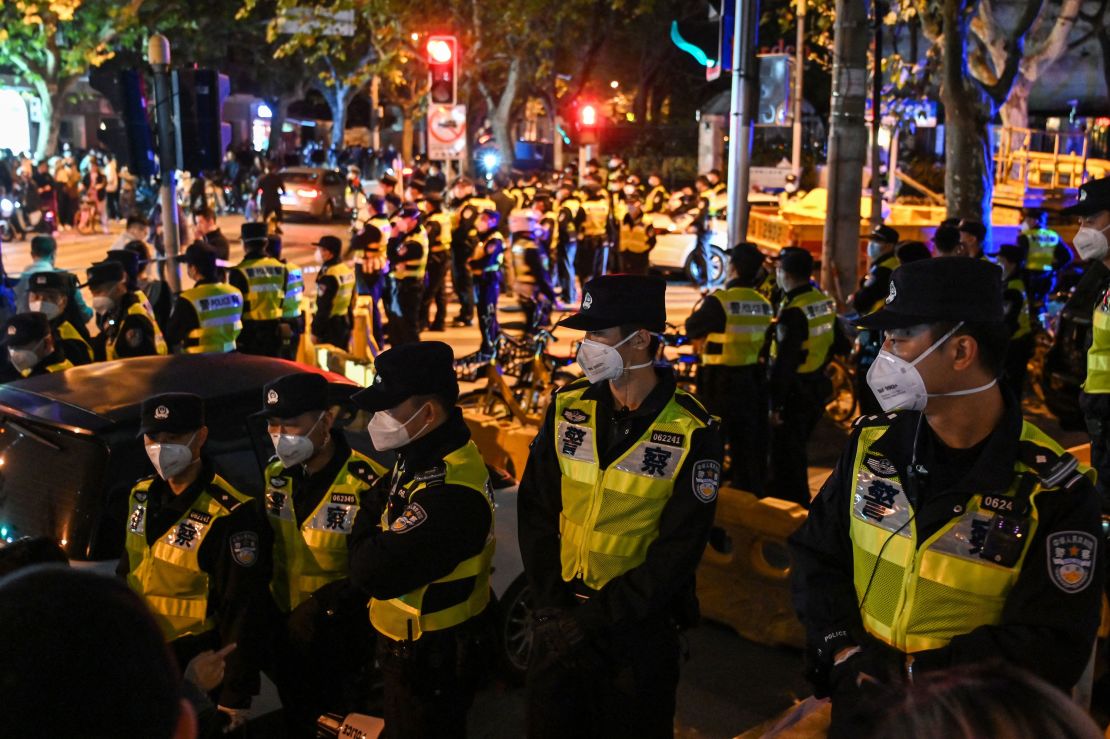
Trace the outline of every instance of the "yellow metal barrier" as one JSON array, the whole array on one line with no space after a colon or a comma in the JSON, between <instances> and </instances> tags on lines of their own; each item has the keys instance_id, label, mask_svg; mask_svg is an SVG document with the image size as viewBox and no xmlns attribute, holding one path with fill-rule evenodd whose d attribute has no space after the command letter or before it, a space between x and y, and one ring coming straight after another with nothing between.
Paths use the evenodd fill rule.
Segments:
<instances>
[{"instance_id":1,"label":"yellow metal barrier","mask_svg":"<svg viewBox=\"0 0 1110 739\"><path fill-rule=\"evenodd\" d=\"M314 366L341 374L362 387L368 387L372 384L375 377L375 365L373 360L366 360L355 356L332 345L322 344L314 348Z\"/></svg>"}]
</instances>

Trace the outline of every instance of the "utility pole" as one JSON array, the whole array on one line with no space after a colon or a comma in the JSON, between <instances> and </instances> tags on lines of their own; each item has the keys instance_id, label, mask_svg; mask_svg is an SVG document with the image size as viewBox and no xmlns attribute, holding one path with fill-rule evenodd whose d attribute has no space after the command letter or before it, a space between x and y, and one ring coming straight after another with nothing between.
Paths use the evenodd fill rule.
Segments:
<instances>
[{"instance_id":1,"label":"utility pole","mask_svg":"<svg viewBox=\"0 0 1110 739\"><path fill-rule=\"evenodd\" d=\"M882 213L883 195L881 176L881 147L879 143L879 135L882 124L881 98L882 94L882 0L875 0L872 10L872 16L874 40L873 51L872 102L871 153L871 209L870 222L873 229L883 223Z\"/></svg>"},{"instance_id":2,"label":"utility pole","mask_svg":"<svg viewBox=\"0 0 1110 739\"><path fill-rule=\"evenodd\" d=\"M758 70L755 53L758 40L759 0L738 0L734 17L733 46L733 72L730 111L727 220L728 228L728 248L747 240L749 208L750 170L754 92L758 87Z\"/></svg>"},{"instance_id":3,"label":"utility pole","mask_svg":"<svg viewBox=\"0 0 1110 739\"><path fill-rule=\"evenodd\" d=\"M178 259L180 252L178 211L176 201L175 169L177 165L175 139L171 114L172 107L170 69L171 51L168 39L160 33L154 33L148 42L148 59L154 70L155 108L159 133L159 148L160 198L163 242L165 250L166 266L165 275L171 290L176 294L182 289Z\"/></svg>"},{"instance_id":4,"label":"utility pole","mask_svg":"<svg viewBox=\"0 0 1110 739\"><path fill-rule=\"evenodd\" d=\"M866 157L867 135L864 118L865 97L867 93L867 43L870 0L837 0L834 33L834 60L828 154L828 199L822 258L822 285L842 303L855 286L860 258L860 199L862 188L862 172Z\"/></svg>"},{"instance_id":5,"label":"utility pole","mask_svg":"<svg viewBox=\"0 0 1110 739\"><path fill-rule=\"evenodd\" d=\"M805 45L805 25L807 9L807 0L797 0L797 26L794 98L793 104L792 151L791 165L796 185L800 186L802 171L802 145L803 131L802 120L803 112Z\"/></svg>"}]
</instances>

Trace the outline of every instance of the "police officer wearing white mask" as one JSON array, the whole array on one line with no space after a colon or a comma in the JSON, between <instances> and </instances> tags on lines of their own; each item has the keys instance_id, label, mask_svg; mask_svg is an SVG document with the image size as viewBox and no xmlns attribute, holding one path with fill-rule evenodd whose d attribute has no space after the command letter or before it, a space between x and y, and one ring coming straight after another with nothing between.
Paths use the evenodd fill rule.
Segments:
<instances>
[{"instance_id":1,"label":"police officer wearing white mask","mask_svg":"<svg viewBox=\"0 0 1110 739\"><path fill-rule=\"evenodd\" d=\"M884 308L859 320L868 329L885 331L885 342L867 377L884 414L859 419L847 449L812 505L808 518L791 539L795 603L808 635L810 675L818 693L832 696L832 737L872 735L868 722L883 686L950 666L999 659L1024 667L1066 691L1076 683L1090 658L1099 622L1103 562L1101 524L1092 471L1022 417L1020 405L997 387L1008 342L999 269L985 260L956 257L914 262L896 269Z\"/></svg>"},{"instance_id":2,"label":"police officer wearing white mask","mask_svg":"<svg viewBox=\"0 0 1110 739\"><path fill-rule=\"evenodd\" d=\"M679 668L679 632L698 618L693 575L708 540L721 476L722 443L718 423L694 397L677 388L672 369L653 365L666 318L665 280L654 276L610 275L586 282L581 309L559 325L587 332L577 355L586 377L558 390L533 445L518 495L518 529L522 559L534 599L534 638L528 678L528 733L530 737L653 737L672 736Z\"/></svg>"}]
</instances>

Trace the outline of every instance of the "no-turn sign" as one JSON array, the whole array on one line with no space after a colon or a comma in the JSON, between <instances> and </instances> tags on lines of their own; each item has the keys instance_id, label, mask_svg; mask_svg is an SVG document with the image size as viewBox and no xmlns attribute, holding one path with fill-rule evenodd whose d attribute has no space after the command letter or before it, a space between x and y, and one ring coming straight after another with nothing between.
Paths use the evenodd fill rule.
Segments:
<instances>
[{"instance_id":1,"label":"no-turn sign","mask_svg":"<svg viewBox=\"0 0 1110 739\"><path fill-rule=\"evenodd\" d=\"M430 105L427 117L428 147L428 158L432 160L464 160L466 153L466 105Z\"/></svg>"}]
</instances>

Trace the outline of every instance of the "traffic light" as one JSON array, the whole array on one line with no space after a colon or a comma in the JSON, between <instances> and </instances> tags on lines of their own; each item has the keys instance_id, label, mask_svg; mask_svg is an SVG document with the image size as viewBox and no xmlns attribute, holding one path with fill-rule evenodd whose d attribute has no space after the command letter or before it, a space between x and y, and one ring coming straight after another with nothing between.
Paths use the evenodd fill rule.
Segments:
<instances>
[{"instance_id":1,"label":"traffic light","mask_svg":"<svg viewBox=\"0 0 1110 739\"><path fill-rule=\"evenodd\" d=\"M578 123L577 127L579 135L579 143L585 145L592 145L598 143L598 112L596 106L590 102L580 105L578 112Z\"/></svg>"},{"instance_id":2,"label":"traffic light","mask_svg":"<svg viewBox=\"0 0 1110 739\"><path fill-rule=\"evenodd\" d=\"M143 76L137 70L124 70L114 73L107 67L95 67L89 71L89 85L105 96L120 119L122 126L107 125L103 127L100 138L119 159L127 164L131 173L143 177L154 176L158 170L154 149L153 137L147 110L147 99Z\"/></svg>"},{"instance_id":3,"label":"traffic light","mask_svg":"<svg viewBox=\"0 0 1110 739\"><path fill-rule=\"evenodd\" d=\"M222 122L222 107L230 92L229 77L214 70L184 69L175 71L173 81L175 104L175 116L181 133L180 138L181 149L179 156L180 167L195 174L220 168L224 152L231 143L230 126Z\"/></svg>"},{"instance_id":4,"label":"traffic light","mask_svg":"<svg viewBox=\"0 0 1110 739\"><path fill-rule=\"evenodd\" d=\"M433 104L452 105L456 104L457 94L458 47L456 36L430 36L426 44L427 60L430 80L429 87L430 100Z\"/></svg>"}]
</instances>

